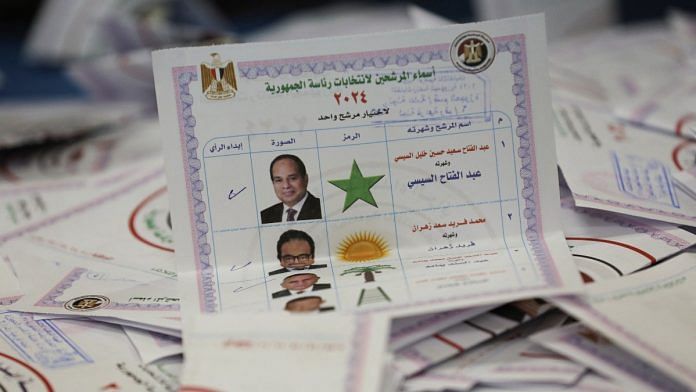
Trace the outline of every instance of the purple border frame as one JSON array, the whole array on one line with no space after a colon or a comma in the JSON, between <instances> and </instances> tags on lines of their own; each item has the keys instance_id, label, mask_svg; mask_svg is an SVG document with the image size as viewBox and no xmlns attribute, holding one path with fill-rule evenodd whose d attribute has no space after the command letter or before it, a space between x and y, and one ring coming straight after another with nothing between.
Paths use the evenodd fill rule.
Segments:
<instances>
[{"instance_id":1,"label":"purple border frame","mask_svg":"<svg viewBox=\"0 0 696 392\"><path fill-rule=\"evenodd\" d=\"M557 287L563 284L543 236L539 195L530 93L528 83L528 71L525 34L517 34L497 37L494 40L498 52L509 52L512 56L510 71L513 77L512 93L517 101L513 110L519 124L515 130L519 144L517 154L521 163L519 175L523 183L521 195L524 200L524 208L521 212L527 222L523 232L537 261L547 287ZM202 193L203 183L200 177L201 161L198 157L199 141L195 134L196 120L192 112L194 99L189 90L190 83L198 80L197 66L172 67L172 79L178 119L181 153L188 198L188 207L193 241L194 257L198 281L199 308L206 313L216 312L218 308L213 268L210 263L211 247L206 238L209 230L204 214L207 209ZM449 43L425 46L324 56L247 62L239 62L238 67L240 76L252 79L261 76L277 77L282 74L301 75L304 71L319 74L327 70L343 71L348 70L360 70L371 67L378 68L393 64L403 67L413 62L426 63L436 59L449 59ZM441 300L425 300L417 305L441 302ZM502 290L498 293L507 293L511 290Z\"/></svg>"},{"instance_id":2,"label":"purple border frame","mask_svg":"<svg viewBox=\"0 0 696 392\"><path fill-rule=\"evenodd\" d=\"M570 209L579 214L585 214L593 218L600 219L606 222L616 224L622 227L630 228L635 232L641 234L647 234L652 238L663 242L670 246L682 249L689 247L691 244L685 240L650 224L646 221L641 220L646 218L636 218L615 214L600 210L582 207L576 207L573 198L569 198L561 199L561 208Z\"/></svg>"},{"instance_id":3,"label":"purple border frame","mask_svg":"<svg viewBox=\"0 0 696 392\"><path fill-rule=\"evenodd\" d=\"M678 369L683 374L688 374L692 380L696 379L696 373L692 370L685 367L679 363L667 353L660 350L633 333L627 330L604 314L579 298L575 297L564 297L564 300L596 320L604 327L624 337L629 340L634 344L649 352L656 357L673 367ZM580 312L572 312L573 309L568 309L570 314Z\"/></svg>"},{"instance_id":4,"label":"purple border frame","mask_svg":"<svg viewBox=\"0 0 696 392\"><path fill-rule=\"evenodd\" d=\"M18 296L14 296L4 297L0 298L0 306L8 306L13 304L17 301L23 296L21 295L16 295Z\"/></svg>"},{"instance_id":5,"label":"purple border frame","mask_svg":"<svg viewBox=\"0 0 696 392\"><path fill-rule=\"evenodd\" d=\"M33 305L36 306L59 308L63 308L67 301L56 300L60 296L85 274L90 271L84 268L74 268L38 301ZM125 303L110 302L107 306L95 310L100 310L104 309L113 310L152 311L178 311L180 308L179 304L147 304ZM75 314L82 314L77 312Z\"/></svg>"},{"instance_id":6,"label":"purple border frame","mask_svg":"<svg viewBox=\"0 0 696 392\"><path fill-rule=\"evenodd\" d=\"M696 217L675 212L666 211L659 209L621 202L609 199L596 197L597 196L586 195L573 192L573 198L579 199L594 203L607 205L626 209L636 211L669 217L688 220L692 222L696 222Z\"/></svg>"}]
</instances>

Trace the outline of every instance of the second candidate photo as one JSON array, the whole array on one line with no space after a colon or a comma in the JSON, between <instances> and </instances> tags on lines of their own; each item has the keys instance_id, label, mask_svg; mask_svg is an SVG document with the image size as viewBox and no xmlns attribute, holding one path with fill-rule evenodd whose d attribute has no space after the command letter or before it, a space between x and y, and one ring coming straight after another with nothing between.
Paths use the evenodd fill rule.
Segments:
<instances>
[{"instance_id":1,"label":"second candidate photo","mask_svg":"<svg viewBox=\"0 0 696 392\"><path fill-rule=\"evenodd\" d=\"M314 264L315 250L315 243L311 236L305 232L300 230L289 230L280 235L276 245L277 258L282 268L277 269L269 272L268 275L273 275L295 271L326 268L327 264Z\"/></svg>"}]
</instances>

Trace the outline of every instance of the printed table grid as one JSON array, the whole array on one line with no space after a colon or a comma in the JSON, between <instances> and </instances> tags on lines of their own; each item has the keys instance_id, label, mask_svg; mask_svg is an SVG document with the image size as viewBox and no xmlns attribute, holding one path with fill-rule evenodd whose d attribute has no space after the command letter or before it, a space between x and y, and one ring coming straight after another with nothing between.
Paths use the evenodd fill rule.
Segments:
<instances>
[{"instance_id":1,"label":"printed table grid","mask_svg":"<svg viewBox=\"0 0 696 392\"><path fill-rule=\"evenodd\" d=\"M264 244L261 234L262 228L288 225L288 223L269 223L262 225L258 216L260 211L257 195L256 176L266 178L266 173L254 173L254 155L259 154L279 154L314 150L319 168L319 187L322 201L326 200L324 174L320 153L321 149L342 148L370 145L384 145L387 159L387 171L391 201L391 211L352 217L328 217L326 203L322 202L322 220L296 221L290 225L301 230L303 226L316 225L318 221L323 224L328 248L331 237L329 223L345 221L357 221L367 218L382 217L386 219L391 218L394 225L395 248L409 299L411 294L406 273L400 253L400 235L396 219L398 215L481 205L498 204L504 243L508 247L507 234L502 222L503 210L503 203L510 202L518 206L520 201L516 191L514 197L503 197L501 190L499 160L499 154L496 135L501 132L508 134L512 145L508 150L512 157L513 167L505 169L517 171L517 163L514 154L514 138L509 118L506 113L492 112L407 121L384 121L354 126L275 132L265 132L225 137L217 137L208 141L203 149L203 159L205 190L211 207L206 168L206 162L213 159L228 159L234 156L246 156L252 169L250 182L254 191L254 208L257 218L256 225L232 227L216 227L213 218L214 212L211 208L207 213L211 227L212 262L217 266L215 239L216 234L257 229L260 239L259 244L266 296L267 308L271 307L269 282L265 264L271 259L277 259L265 255L264 248L270 249L268 244ZM396 211L394 201L394 184L391 178L393 157L390 157L390 143L425 139L430 140L443 137L453 139L458 136L490 133L494 146L492 151L495 155L497 183L497 198L472 202L425 208ZM453 123L482 117L487 121L476 124L475 129L414 137L389 137L388 128L400 125L405 129L416 124ZM267 135L280 135L285 139L299 133L313 133L315 147L287 148L280 150L264 149L252 150L252 137ZM319 145L319 133L328 132L362 131L378 132L379 127L383 133L383 140L349 144L333 144ZM206 156L212 142L226 139L243 140L247 146L244 152ZM333 253L328 249L328 265L332 280L333 291L336 297L336 308L341 309L341 302L336 281ZM521 283L517 266L509 249L505 247L512 267L517 277L517 283ZM219 272L216 267L216 278L221 308L224 301ZM531 263L531 257L526 241L522 240L524 250ZM521 215L518 210L519 227L522 228ZM515 191L519 181L515 175Z\"/></svg>"}]
</instances>

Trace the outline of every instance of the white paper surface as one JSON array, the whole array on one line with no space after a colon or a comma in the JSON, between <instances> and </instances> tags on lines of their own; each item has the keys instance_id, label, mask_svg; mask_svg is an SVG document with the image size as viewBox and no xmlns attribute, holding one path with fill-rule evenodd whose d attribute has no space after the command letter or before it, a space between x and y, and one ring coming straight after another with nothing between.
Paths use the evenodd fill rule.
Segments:
<instances>
[{"instance_id":1,"label":"white paper surface","mask_svg":"<svg viewBox=\"0 0 696 392\"><path fill-rule=\"evenodd\" d=\"M575 207L570 191L561 186L561 211L563 230L577 266L585 283L608 279L613 279L634 272L639 269L652 265L663 259L681 251L696 243L696 236L672 224L588 208Z\"/></svg>"},{"instance_id":2,"label":"white paper surface","mask_svg":"<svg viewBox=\"0 0 696 392\"><path fill-rule=\"evenodd\" d=\"M428 370L424 373L406 381L405 386L407 390L413 389L412 384L421 385L429 384L432 389L439 389L440 380L459 380L465 385L469 382L487 384L516 386L527 383L544 383L560 385L573 385L585 371L585 367L539 346L528 339L529 335L551 328L558 327L568 317L560 312L554 312L545 315L489 340L482 344L443 364Z\"/></svg>"},{"instance_id":3,"label":"white paper surface","mask_svg":"<svg viewBox=\"0 0 696 392\"><path fill-rule=\"evenodd\" d=\"M9 309L27 312L89 316L120 316L138 319L143 316L142 322L146 323L150 318L179 317L179 297L176 287L176 281L171 278L163 277L158 273L148 273L132 269L104 264L96 264L94 255L88 252L82 253L80 248L66 250L35 246L30 251L22 250L31 248L32 243L20 238L2 248L12 255L11 259L24 294L18 301L11 305Z\"/></svg>"},{"instance_id":4,"label":"white paper surface","mask_svg":"<svg viewBox=\"0 0 696 392\"><path fill-rule=\"evenodd\" d=\"M693 253L683 253L654 267L617 280L589 285L586 300L565 298L553 301L570 314L580 319L586 325L600 332L622 348L692 388L696 385L696 372L693 345L684 342L693 342L696 320L694 316L695 299L692 281L696 272L695 257Z\"/></svg>"},{"instance_id":5,"label":"white paper surface","mask_svg":"<svg viewBox=\"0 0 696 392\"><path fill-rule=\"evenodd\" d=\"M142 111L139 105L127 102L98 103L83 101L50 100L52 101L20 101L16 102L8 101L0 105L0 147L5 148L16 147L21 145L42 142L50 139L55 140L66 139L82 135L101 128L119 124L132 120L141 115Z\"/></svg>"},{"instance_id":6,"label":"white paper surface","mask_svg":"<svg viewBox=\"0 0 696 392\"><path fill-rule=\"evenodd\" d=\"M171 360L147 366L142 365L137 353L120 327L94 322L71 320L47 320L35 321L30 315L11 312L0 313L0 361L3 371L0 375L0 384L8 390L50 391L55 390L113 390L117 388L132 391L173 391L177 389L180 360Z\"/></svg>"},{"instance_id":7,"label":"white paper surface","mask_svg":"<svg viewBox=\"0 0 696 392\"><path fill-rule=\"evenodd\" d=\"M461 309L443 312L393 319L391 324L389 344L389 350L393 352L418 341L446 328L472 318L491 309L487 306L473 308Z\"/></svg>"},{"instance_id":8,"label":"white paper surface","mask_svg":"<svg viewBox=\"0 0 696 392\"><path fill-rule=\"evenodd\" d=\"M182 354L183 350L181 343L182 339L154 332L128 326L123 326L124 331L137 351L143 363L148 364L161 359Z\"/></svg>"},{"instance_id":9,"label":"white paper surface","mask_svg":"<svg viewBox=\"0 0 696 392\"><path fill-rule=\"evenodd\" d=\"M161 156L161 135L157 121L149 119L148 120L134 121L127 124L91 134L80 139L67 142L48 143L26 148L6 150L0 160L0 181L6 185L27 185L27 181L49 180L54 181L64 179L75 180L80 177L101 173L115 168L151 158Z\"/></svg>"},{"instance_id":10,"label":"white paper surface","mask_svg":"<svg viewBox=\"0 0 696 392\"><path fill-rule=\"evenodd\" d=\"M202 389L258 391L284 390L289 391L323 390L338 391L381 391L380 386L387 335L388 321L382 317L344 315L335 313L320 316L312 315L301 317L277 313L252 314L241 318L227 314L205 315L195 320L193 328L186 341L186 362L181 382L183 391L193 391Z\"/></svg>"},{"instance_id":11,"label":"white paper surface","mask_svg":"<svg viewBox=\"0 0 696 392\"><path fill-rule=\"evenodd\" d=\"M543 346L589 367L598 373L610 378L629 390L674 391L685 391L689 389L648 364L632 356L597 333L586 328L578 323L561 328L546 331L533 335L531 339Z\"/></svg>"},{"instance_id":12,"label":"white paper surface","mask_svg":"<svg viewBox=\"0 0 696 392\"><path fill-rule=\"evenodd\" d=\"M620 124L607 115L575 106L557 106L555 110L556 118L555 125L559 164L577 206L600 209L678 224L694 225L696 221L696 200L675 186L671 173L694 166L691 156L695 144L688 145L677 138L641 130Z\"/></svg>"},{"instance_id":13,"label":"white paper surface","mask_svg":"<svg viewBox=\"0 0 696 392\"><path fill-rule=\"evenodd\" d=\"M551 140L542 17L536 16L496 22L366 36L280 43L164 50L153 54L161 127L167 131L165 148L180 279L187 314L285 309L288 297L275 297L286 274L276 256L278 237L291 228L307 232L315 243L313 273L332 289L322 291L323 307L339 310L378 310L401 316L578 289L579 280L558 226L557 181L553 149L536 147ZM284 153L296 154L308 169L306 190L319 200L321 218L292 222L264 223L260 213L269 206L280 206L268 173L271 160ZM458 36L473 30L485 32L497 48L489 68L475 75L456 69L449 51ZM235 78L214 83L209 79L234 71Z\"/></svg>"}]
</instances>

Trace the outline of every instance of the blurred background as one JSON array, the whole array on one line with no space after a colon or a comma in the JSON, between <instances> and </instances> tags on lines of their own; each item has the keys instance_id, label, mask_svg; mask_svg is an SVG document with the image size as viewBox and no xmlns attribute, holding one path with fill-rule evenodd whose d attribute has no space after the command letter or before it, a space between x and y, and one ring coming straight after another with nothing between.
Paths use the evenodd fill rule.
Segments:
<instances>
[{"instance_id":1,"label":"blurred background","mask_svg":"<svg viewBox=\"0 0 696 392\"><path fill-rule=\"evenodd\" d=\"M541 12L546 12L548 36L550 42L616 25L646 23L663 21L669 10L696 11L696 3L692 0L651 1L607 0L574 1L570 0L481 0L380 1L358 2L306 0L291 2L271 0L257 0L252 2L149 0L91 1L86 0L6 1L0 3L0 50L0 101L63 98L86 98L100 100L141 98L148 91L153 92L149 68L149 51L155 48L213 42L244 42L302 38L404 29L418 26L418 19L429 25L438 17L461 23ZM140 81L105 80L110 67L118 67ZM147 97L153 110L154 95Z\"/></svg>"}]
</instances>

